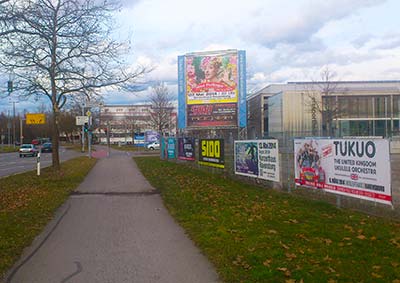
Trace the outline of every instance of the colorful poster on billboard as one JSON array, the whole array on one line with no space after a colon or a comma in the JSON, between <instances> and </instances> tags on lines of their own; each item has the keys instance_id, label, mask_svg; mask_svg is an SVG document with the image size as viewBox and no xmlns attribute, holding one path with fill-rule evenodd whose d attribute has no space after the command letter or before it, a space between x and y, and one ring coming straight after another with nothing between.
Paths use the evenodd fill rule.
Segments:
<instances>
[{"instance_id":1,"label":"colorful poster on billboard","mask_svg":"<svg viewBox=\"0 0 400 283\"><path fill-rule=\"evenodd\" d=\"M235 141L234 153L235 161L235 174L264 179L279 182L280 180L280 175L278 140L268 139L270 140L251 140Z\"/></svg>"},{"instance_id":2,"label":"colorful poster on billboard","mask_svg":"<svg viewBox=\"0 0 400 283\"><path fill-rule=\"evenodd\" d=\"M186 82L187 104L221 103L226 102L232 102L236 103L238 100L238 59L237 52L217 54L212 53L204 55L190 55L186 56Z\"/></svg>"},{"instance_id":3,"label":"colorful poster on billboard","mask_svg":"<svg viewBox=\"0 0 400 283\"><path fill-rule=\"evenodd\" d=\"M187 137L189 138L178 138L178 159L183 160L195 161L195 139L193 138Z\"/></svg>"},{"instance_id":4,"label":"colorful poster on billboard","mask_svg":"<svg viewBox=\"0 0 400 283\"><path fill-rule=\"evenodd\" d=\"M222 139L200 139L199 142L199 164L202 165L220 168L224 168L225 167L224 162L224 140Z\"/></svg>"},{"instance_id":5,"label":"colorful poster on billboard","mask_svg":"<svg viewBox=\"0 0 400 283\"><path fill-rule=\"evenodd\" d=\"M217 51L197 53L191 53L184 56L178 56L178 128L186 128L235 127L246 127L246 68L245 51L231 50L225 50L223 51ZM204 105L209 114L199 114L198 111Z\"/></svg>"},{"instance_id":6,"label":"colorful poster on billboard","mask_svg":"<svg viewBox=\"0 0 400 283\"><path fill-rule=\"evenodd\" d=\"M387 204L391 204L392 200L391 191L391 176L389 146L389 141L382 139L297 139L294 144L295 158L295 182L299 185L322 189L329 192Z\"/></svg>"},{"instance_id":7,"label":"colorful poster on billboard","mask_svg":"<svg viewBox=\"0 0 400 283\"><path fill-rule=\"evenodd\" d=\"M188 105L187 125L190 127L202 127L225 126L236 126L237 122L237 107L235 103L220 103L216 104L208 104L192 105Z\"/></svg>"}]
</instances>

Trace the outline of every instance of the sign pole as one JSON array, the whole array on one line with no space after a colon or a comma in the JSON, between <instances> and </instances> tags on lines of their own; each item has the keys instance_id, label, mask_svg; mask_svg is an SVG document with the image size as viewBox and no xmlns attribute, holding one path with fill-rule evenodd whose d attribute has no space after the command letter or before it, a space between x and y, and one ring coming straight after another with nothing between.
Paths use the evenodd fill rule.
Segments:
<instances>
[{"instance_id":1,"label":"sign pole","mask_svg":"<svg viewBox=\"0 0 400 283\"><path fill-rule=\"evenodd\" d=\"M91 158L91 140L92 136L91 129L91 116L89 116L89 120L88 127L89 127L88 134L88 150L89 158Z\"/></svg>"},{"instance_id":2,"label":"sign pole","mask_svg":"<svg viewBox=\"0 0 400 283\"><path fill-rule=\"evenodd\" d=\"M85 145L84 147L85 140L84 136L85 134L84 130L84 126L82 123L82 131L81 129L82 133L82 148L81 152L84 152L85 150ZM82 107L82 116L84 116L84 104Z\"/></svg>"}]
</instances>

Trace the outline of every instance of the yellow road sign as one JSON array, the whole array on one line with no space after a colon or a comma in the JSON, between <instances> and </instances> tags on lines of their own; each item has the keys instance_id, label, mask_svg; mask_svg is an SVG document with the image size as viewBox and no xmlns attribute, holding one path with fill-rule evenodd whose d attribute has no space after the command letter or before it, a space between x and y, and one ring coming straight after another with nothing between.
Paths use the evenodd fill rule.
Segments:
<instances>
[{"instance_id":1,"label":"yellow road sign","mask_svg":"<svg viewBox=\"0 0 400 283\"><path fill-rule=\"evenodd\" d=\"M27 113L26 116L26 124L45 124L45 114L43 113Z\"/></svg>"}]
</instances>

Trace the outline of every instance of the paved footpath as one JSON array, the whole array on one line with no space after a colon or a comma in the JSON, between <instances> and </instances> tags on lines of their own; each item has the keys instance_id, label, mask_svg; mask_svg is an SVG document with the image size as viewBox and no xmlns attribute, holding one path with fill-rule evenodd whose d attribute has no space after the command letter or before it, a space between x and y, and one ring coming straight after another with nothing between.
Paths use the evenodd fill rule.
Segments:
<instances>
[{"instance_id":1,"label":"paved footpath","mask_svg":"<svg viewBox=\"0 0 400 283\"><path fill-rule=\"evenodd\" d=\"M155 282L170 283L205 283L218 282L218 277L213 267L188 238L182 229L167 212L158 193L145 179L139 171L128 152L112 151L109 157L99 151L97 157L102 157L77 190L58 211L55 219L47 226L45 230L24 253L21 259L9 272L5 282L32 283L73 283L118 283L122 282L137 283L150 283Z\"/></svg>"}]
</instances>

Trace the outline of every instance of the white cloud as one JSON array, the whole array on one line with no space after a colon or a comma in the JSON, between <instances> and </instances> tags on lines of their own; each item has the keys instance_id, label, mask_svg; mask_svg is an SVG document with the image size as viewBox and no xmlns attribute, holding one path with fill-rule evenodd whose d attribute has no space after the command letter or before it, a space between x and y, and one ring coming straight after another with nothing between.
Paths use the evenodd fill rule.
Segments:
<instances>
[{"instance_id":1,"label":"white cloud","mask_svg":"<svg viewBox=\"0 0 400 283\"><path fill-rule=\"evenodd\" d=\"M400 2L396 0L297 0L251 0L243 1L221 0L168 0L121 0L122 8L117 17L117 21L121 27L117 37L131 37L133 67L139 65L154 66L155 70L143 78L149 83L139 86L146 89L132 94L119 93L109 97L110 101L129 102L146 100L149 92L148 86L157 81L167 82L172 92L176 93L177 71L177 56L191 52L212 50L235 49L246 50L247 57L248 89L260 88L270 83L316 79L316 75L324 65L332 66L341 80L352 80L399 79L400 45L400 35L398 31L400 19L397 14L400 9Z\"/></svg>"}]
</instances>

